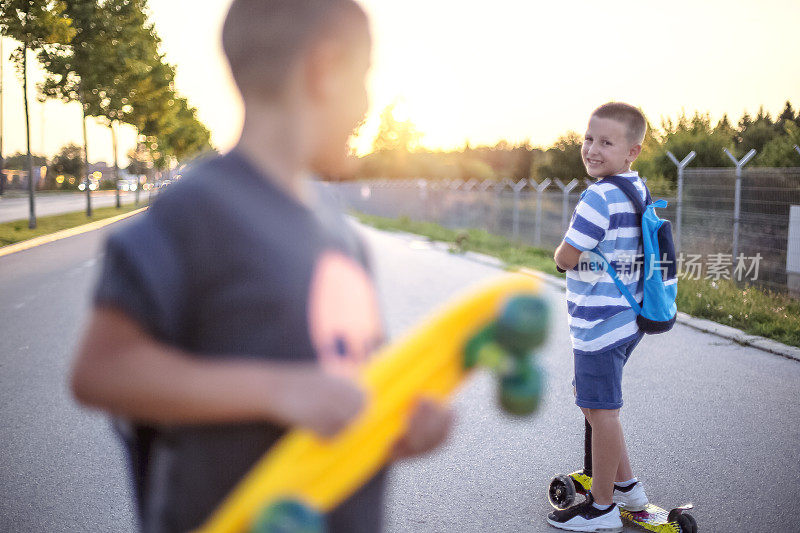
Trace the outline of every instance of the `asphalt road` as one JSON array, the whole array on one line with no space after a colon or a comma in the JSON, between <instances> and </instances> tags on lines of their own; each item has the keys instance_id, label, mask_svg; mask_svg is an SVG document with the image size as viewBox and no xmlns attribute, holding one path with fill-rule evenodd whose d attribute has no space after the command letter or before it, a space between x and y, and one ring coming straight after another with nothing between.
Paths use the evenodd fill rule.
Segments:
<instances>
[{"instance_id":1,"label":"asphalt road","mask_svg":"<svg viewBox=\"0 0 800 533\"><path fill-rule=\"evenodd\" d=\"M669 334L644 338L625 371L623 420L635 469L653 501L667 507L693 501L701 530L717 532L798 532L796 517L800 506L791 488L800 476L800 403L800 364L678 325ZM99 265L101 242L111 227L0 258L0 532L83 532L132 531L135 526L122 456L104 416L77 407L68 394L66 381L71 355L88 308L90 290ZM543 519L549 511L545 491L551 475L582 466L582 420L570 394L571 360L563 293L547 288L554 310L552 337L539 358L550 379L542 410L531 420L511 420L497 410L492 378L480 373L454 398L458 421L450 441L440 450L427 458L402 462L394 468L387 500L387 530L391 532L553 532ZM368 229L389 333L396 336L460 289L483 278L497 274L498 270L436 249L415 238L389 235Z\"/></svg>"},{"instance_id":2,"label":"asphalt road","mask_svg":"<svg viewBox=\"0 0 800 533\"><path fill-rule=\"evenodd\" d=\"M57 193L37 194L35 200L35 212L38 217L85 210L86 206L86 198L85 193ZM0 197L0 223L28 219L29 213L28 196L23 197ZM92 208L116 206L116 199L114 191L97 191L92 193ZM121 204L128 204L135 202L135 192L121 192ZM140 191L140 203L147 202L149 192Z\"/></svg>"}]
</instances>

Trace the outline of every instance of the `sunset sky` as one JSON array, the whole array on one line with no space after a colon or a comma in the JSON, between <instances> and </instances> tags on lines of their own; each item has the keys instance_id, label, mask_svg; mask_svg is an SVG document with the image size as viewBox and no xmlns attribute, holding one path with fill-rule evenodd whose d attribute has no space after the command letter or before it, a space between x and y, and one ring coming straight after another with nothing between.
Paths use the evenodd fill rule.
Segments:
<instances>
[{"instance_id":1,"label":"sunset sky","mask_svg":"<svg viewBox=\"0 0 800 533\"><path fill-rule=\"evenodd\" d=\"M514 142L529 139L533 145L546 147L567 130L583 131L588 114L596 106L610 100L622 100L641 106L653 124L682 112L709 111L715 120L726 112L736 121L745 110L755 114L761 104L775 116L789 99L796 108L800 106L800 4L797 0L675 1L668 4L625 0L542 2L514 0L477 1L465 0L360 0L371 16L375 48L370 83L372 108L367 122L355 144L361 153L368 151L382 107L399 100L401 112L423 132L422 145L432 148L452 148L465 144L493 144L502 138ZM176 88L198 109L200 118L210 128L214 145L225 151L235 143L241 122L241 106L221 54L219 33L229 0L149 0L150 10L169 62L177 66ZM81 143L80 106L52 101L42 104L32 99L31 138L33 152L52 155L67 142ZM8 58L15 43L4 39L4 155L24 150L25 134L20 82ZM91 125L89 159L111 161L111 140L107 127ZM121 157L134 143L134 132L126 127L121 135ZM34 67L30 82L41 80L41 73Z\"/></svg>"}]
</instances>

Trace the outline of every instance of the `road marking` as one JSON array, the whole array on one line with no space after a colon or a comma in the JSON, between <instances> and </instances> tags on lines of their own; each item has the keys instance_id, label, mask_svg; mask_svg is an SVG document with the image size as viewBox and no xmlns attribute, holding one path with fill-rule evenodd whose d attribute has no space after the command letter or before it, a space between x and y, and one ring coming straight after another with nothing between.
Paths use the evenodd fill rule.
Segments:
<instances>
[{"instance_id":1,"label":"road marking","mask_svg":"<svg viewBox=\"0 0 800 533\"><path fill-rule=\"evenodd\" d=\"M0 248L0 257L43 245L52 242L96 230L142 212L148 208L143 206L143 208L123 214L67 229L27 240Z\"/></svg>"}]
</instances>

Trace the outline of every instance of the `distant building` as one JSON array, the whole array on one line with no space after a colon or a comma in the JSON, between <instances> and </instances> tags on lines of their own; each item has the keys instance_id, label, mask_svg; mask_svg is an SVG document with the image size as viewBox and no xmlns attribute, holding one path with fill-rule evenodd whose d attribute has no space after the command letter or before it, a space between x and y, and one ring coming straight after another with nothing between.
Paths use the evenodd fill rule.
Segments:
<instances>
[{"instance_id":1,"label":"distant building","mask_svg":"<svg viewBox=\"0 0 800 533\"><path fill-rule=\"evenodd\" d=\"M4 188L11 189L26 189L28 185L28 170L7 169L3 169L1 175L4 180ZM89 174L94 182L98 182L114 179L114 168L103 161L89 164ZM36 188L42 188L48 168L35 166L34 173ZM118 168L118 176L120 180L125 180L136 179L136 176L132 176L124 168Z\"/></svg>"},{"instance_id":2,"label":"distant building","mask_svg":"<svg viewBox=\"0 0 800 533\"><path fill-rule=\"evenodd\" d=\"M28 170L4 169L3 168L2 173L6 188L17 188L22 189L27 187L28 181ZM35 166L33 170L36 187L39 188L43 185L46 172L46 167L38 167ZM41 171L44 168L44 172Z\"/></svg>"},{"instance_id":3,"label":"distant building","mask_svg":"<svg viewBox=\"0 0 800 533\"><path fill-rule=\"evenodd\" d=\"M104 161L100 161L98 162L89 164L89 174L94 174L95 172L99 172L101 176L94 176L101 180L114 180L114 168ZM119 167L118 172L118 176L120 180L126 179L130 179L131 177L125 169Z\"/></svg>"}]
</instances>

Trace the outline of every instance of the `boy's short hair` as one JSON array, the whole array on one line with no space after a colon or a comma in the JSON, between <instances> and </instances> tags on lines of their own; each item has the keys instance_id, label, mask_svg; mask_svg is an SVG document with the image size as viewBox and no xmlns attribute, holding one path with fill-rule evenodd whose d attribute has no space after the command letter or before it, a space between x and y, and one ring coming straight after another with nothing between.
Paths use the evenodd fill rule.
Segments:
<instances>
[{"instance_id":1,"label":"boy's short hair","mask_svg":"<svg viewBox=\"0 0 800 533\"><path fill-rule=\"evenodd\" d=\"M645 117L639 109L631 105L620 102L609 102L599 107L593 111L592 116L600 118L611 119L621 123L626 127L628 140L633 143L638 144L643 143L647 128L647 122Z\"/></svg>"},{"instance_id":2,"label":"boy's short hair","mask_svg":"<svg viewBox=\"0 0 800 533\"><path fill-rule=\"evenodd\" d=\"M294 60L308 46L317 39L337 31L343 33L352 27L345 24L354 20L367 21L365 11L353 0L234 0L230 7L223 26L222 37L223 50L229 62L233 77L243 97L249 94L275 97L284 88Z\"/></svg>"}]
</instances>

